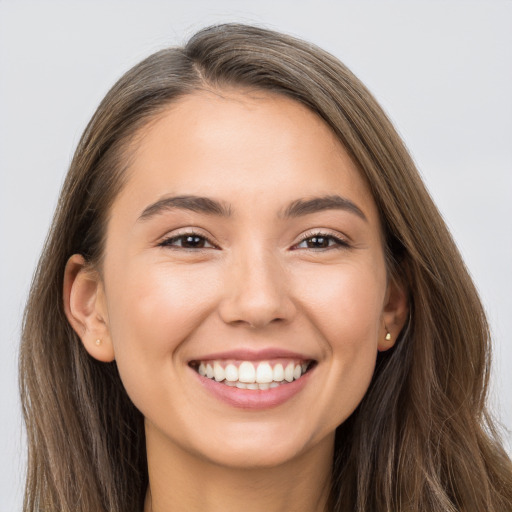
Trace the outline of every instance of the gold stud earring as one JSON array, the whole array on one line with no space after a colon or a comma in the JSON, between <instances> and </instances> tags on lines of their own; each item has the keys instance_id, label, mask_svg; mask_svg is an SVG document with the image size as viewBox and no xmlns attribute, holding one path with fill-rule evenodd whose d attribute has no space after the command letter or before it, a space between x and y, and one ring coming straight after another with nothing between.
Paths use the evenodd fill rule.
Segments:
<instances>
[{"instance_id":1,"label":"gold stud earring","mask_svg":"<svg viewBox=\"0 0 512 512\"><path fill-rule=\"evenodd\" d=\"M96 346L99 346L101 344L101 340L99 339L98 338L95 342Z\"/></svg>"}]
</instances>

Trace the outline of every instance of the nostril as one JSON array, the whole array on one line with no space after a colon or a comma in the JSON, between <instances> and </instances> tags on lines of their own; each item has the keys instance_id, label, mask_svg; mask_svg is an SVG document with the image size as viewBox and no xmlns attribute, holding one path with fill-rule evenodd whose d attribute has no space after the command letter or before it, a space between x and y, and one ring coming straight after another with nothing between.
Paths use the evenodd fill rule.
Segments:
<instances>
[{"instance_id":1,"label":"nostril","mask_svg":"<svg viewBox=\"0 0 512 512\"><path fill-rule=\"evenodd\" d=\"M251 329L256 329L262 326L264 326L268 324L283 323L285 322L285 319L280 317L276 317L269 321L259 322L260 323L253 322L249 322L241 321L241 323L246 324L248 324Z\"/></svg>"}]
</instances>

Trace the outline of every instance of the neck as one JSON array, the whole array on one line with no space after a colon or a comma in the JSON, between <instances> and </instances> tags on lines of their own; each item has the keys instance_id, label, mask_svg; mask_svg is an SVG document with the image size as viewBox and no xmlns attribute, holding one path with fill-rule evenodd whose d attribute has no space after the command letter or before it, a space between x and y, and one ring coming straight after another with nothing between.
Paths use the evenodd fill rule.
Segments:
<instances>
[{"instance_id":1,"label":"neck","mask_svg":"<svg viewBox=\"0 0 512 512\"><path fill-rule=\"evenodd\" d=\"M224 512L228 510L242 510L246 512L281 512L286 509L296 512L327 512L331 479L333 445L334 437L325 439L314 449L278 466L246 468L221 466L184 450L170 441L162 444L155 432L147 432L147 444L149 483L144 512L188 512L192 510L200 510L204 512Z\"/></svg>"}]
</instances>

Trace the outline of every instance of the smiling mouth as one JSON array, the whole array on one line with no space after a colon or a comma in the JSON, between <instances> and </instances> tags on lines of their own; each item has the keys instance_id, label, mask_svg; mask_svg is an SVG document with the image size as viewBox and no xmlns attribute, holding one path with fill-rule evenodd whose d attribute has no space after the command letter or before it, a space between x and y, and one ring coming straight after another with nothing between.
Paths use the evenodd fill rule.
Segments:
<instances>
[{"instance_id":1,"label":"smiling mouth","mask_svg":"<svg viewBox=\"0 0 512 512\"><path fill-rule=\"evenodd\" d=\"M258 362L252 361L220 360L192 361L189 366L202 376L224 385L241 389L258 390L267 390L291 383L299 379L315 365L315 360L292 360L288 359L280 361L262 361Z\"/></svg>"}]
</instances>

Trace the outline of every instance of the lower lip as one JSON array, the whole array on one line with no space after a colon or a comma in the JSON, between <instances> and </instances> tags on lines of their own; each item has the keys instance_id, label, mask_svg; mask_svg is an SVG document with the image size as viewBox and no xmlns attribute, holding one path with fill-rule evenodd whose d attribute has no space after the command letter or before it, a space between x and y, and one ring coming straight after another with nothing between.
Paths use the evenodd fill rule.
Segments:
<instances>
[{"instance_id":1,"label":"lower lip","mask_svg":"<svg viewBox=\"0 0 512 512\"><path fill-rule=\"evenodd\" d=\"M266 409L276 407L286 402L301 391L308 381L313 370L313 368L298 379L290 383L282 384L274 388L270 388L266 390L254 390L240 389L234 386L228 386L198 374L195 370L191 369L207 391L214 395L215 397L231 406L239 408L257 410Z\"/></svg>"}]
</instances>

